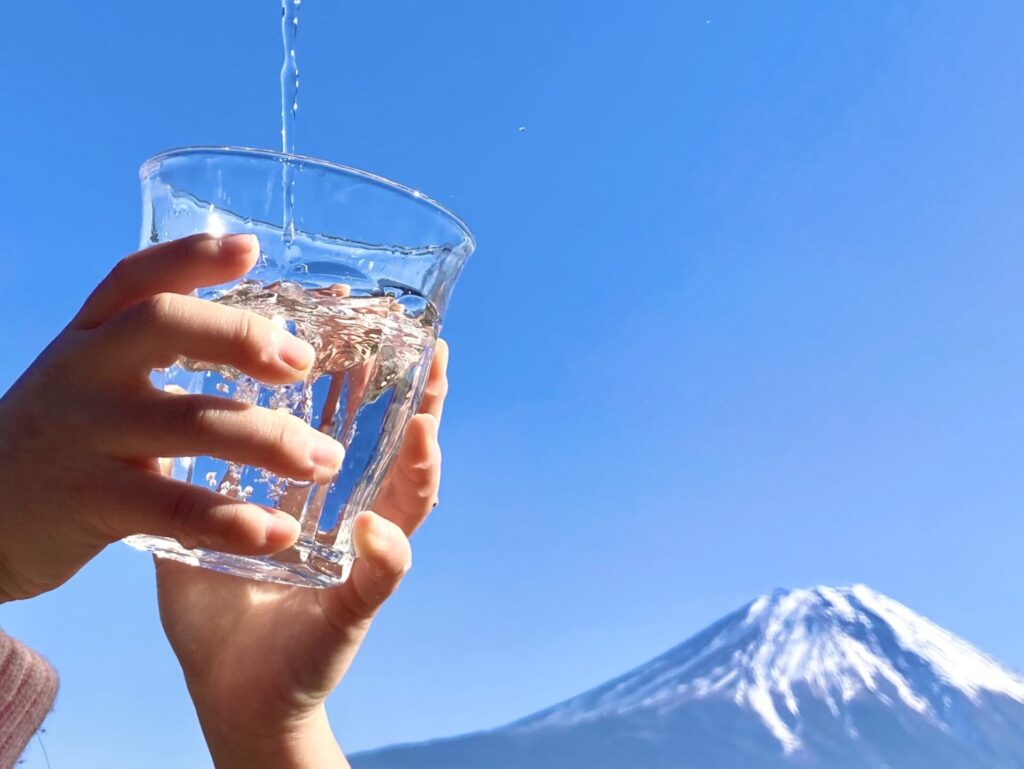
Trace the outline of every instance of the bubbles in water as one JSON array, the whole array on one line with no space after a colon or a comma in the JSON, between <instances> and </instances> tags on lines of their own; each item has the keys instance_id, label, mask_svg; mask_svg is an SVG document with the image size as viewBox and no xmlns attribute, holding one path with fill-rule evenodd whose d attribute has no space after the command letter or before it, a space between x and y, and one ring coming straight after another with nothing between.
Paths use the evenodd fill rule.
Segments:
<instances>
[{"instance_id":1,"label":"bubbles in water","mask_svg":"<svg viewBox=\"0 0 1024 769\"><path fill-rule=\"evenodd\" d=\"M399 298L391 295L351 296L346 285L319 289L306 289L295 283L281 281L265 285L247 279L212 301L218 304L242 308L278 321L285 329L310 343L316 351L316 361L309 377L311 381L324 374L348 372L372 363L373 372L368 371L367 396L374 398L415 364L436 332L437 312L427 300L417 294L408 294ZM193 371L217 372L235 382L234 400L255 404L260 395L261 384L229 367L184 360L184 368ZM270 407L305 412L306 402L310 397L308 382L267 388Z\"/></svg>"},{"instance_id":2,"label":"bubbles in water","mask_svg":"<svg viewBox=\"0 0 1024 769\"><path fill-rule=\"evenodd\" d=\"M305 534L295 547L276 557L289 562L305 558L311 548L328 548L324 552L346 552L353 511L367 509L400 439L401 429L414 407L425 380L427 355L435 341L439 323L437 311L425 297L399 285L382 286L372 295L353 295L353 286L341 282L315 289L284 280L264 284L250 279L235 285L210 301L279 320L281 326L312 345L317 357L306 381L282 385L266 385L228 366L182 359L170 371L194 372L203 393L225 395L234 401L287 412L340 441L347 451L342 470L327 484L287 478L263 468L206 457L197 460L196 480L233 498L280 509L298 518Z\"/></svg>"},{"instance_id":3,"label":"bubbles in water","mask_svg":"<svg viewBox=\"0 0 1024 769\"><path fill-rule=\"evenodd\" d=\"M276 505L281 499L287 490L288 483L287 479L281 478L267 473L268 485L267 496L270 502Z\"/></svg>"}]
</instances>

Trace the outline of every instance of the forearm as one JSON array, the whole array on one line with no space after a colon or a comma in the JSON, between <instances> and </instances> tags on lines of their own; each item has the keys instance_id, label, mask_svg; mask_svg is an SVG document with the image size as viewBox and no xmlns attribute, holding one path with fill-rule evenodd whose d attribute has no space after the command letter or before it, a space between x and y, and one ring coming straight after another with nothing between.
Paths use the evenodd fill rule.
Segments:
<instances>
[{"instance_id":1,"label":"forearm","mask_svg":"<svg viewBox=\"0 0 1024 769\"><path fill-rule=\"evenodd\" d=\"M335 738L325 711L322 707L315 715L277 735L261 735L239 734L215 718L198 714L216 769L351 769L349 764Z\"/></svg>"}]
</instances>

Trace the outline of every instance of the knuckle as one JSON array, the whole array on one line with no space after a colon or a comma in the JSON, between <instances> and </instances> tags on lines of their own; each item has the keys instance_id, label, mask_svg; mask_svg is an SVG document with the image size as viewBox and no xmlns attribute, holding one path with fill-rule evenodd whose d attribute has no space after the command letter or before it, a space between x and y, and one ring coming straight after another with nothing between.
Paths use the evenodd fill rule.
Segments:
<instances>
[{"instance_id":1,"label":"knuckle","mask_svg":"<svg viewBox=\"0 0 1024 769\"><path fill-rule=\"evenodd\" d=\"M295 469L304 475L311 474L315 469L310 453L311 437L307 434L312 428L302 420L292 414L276 413L275 418L275 423L272 429L272 439L274 443Z\"/></svg>"},{"instance_id":2,"label":"knuckle","mask_svg":"<svg viewBox=\"0 0 1024 769\"><path fill-rule=\"evenodd\" d=\"M407 540L400 548L401 553L396 553L384 563L381 566L383 581L380 599L381 603L397 589L402 577L406 574L411 563L412 554L410 545Z\"/></svg>"},{"instance_id":3,"label":"knuckle","mask_svg":"<svg viewBox=\"0 0 1024 769\"><path fill-rule=\"evenodd\" d=\"M77 500L77 504L69 508L70 518L87 537L97 537L103 542L112 542L131 532L126 530L124 518L111 509L109 498L117 493L118 486L114 472L109 467L92 465L86 468L74 469L70 462L66 470L55 491L63 498Z\"/></svg>"},{"instance_id":4,"label":"knuckle","mask_svg":"<svg viewBox=\"0 0 1024 769\"><path fill-rule=\"evenodd\" d=\"M186 237L180 243L183 248L183 252L188 258L195 259L207 257L215 255L218 249L218 238L206 233L197 233L197 234Z\"/></svg>"},{"instance_id":5,"label":"knuckle","mask_svg":"<svg viewBox=\"0 0 1024 769\"><path fill-rule=\"evenodd\" d=\"M109 272L105 280L108 285L116 289L127 283L133 270L133 266L135 262L134 256L125 256L118 261Z\"/></svg>"},{"instance_id":6,"label":"knuckle","mask_svg":"<svg viewBox=\"0 0 1024 769\"><path fill-rule=\"evenodd\" d=\"M302 420L291 414L276 413L275 416L277 421L275 439L282 446L289 450L294 451L304 448L306 444L305 430L311 429Z\"/></svg>"},{"instance_id":7,"label":"knuckle","mask_svg":"<svg viewBox=\"0 0 1024 769\"><path fill-rule=\"evenodd\" d=\"M426 390L427 394L432 397L442 399L447 396L449 388L448 377L443 377L436 382L432 382L427 385Z\"/></svg>"},{"instance_id":8,"label":"knuckle","mask_svg":"<svg viewBox=\"0 0 1024 769\"><path fill-rule=\"evenodd\" d=\"M201 532L205 518L205 510L194 491L188 487L184 487L176 491L172 499L169 512L171 529L175 536L187 539L193 539Z\"/></svg>"},{"instance_id":9,"label":"knuckle","mask_svg":"<svg viewBox=\"0 0 1024 769\"><path fill-rule=\"evenodd\" d=\"M84 384L82 372L92 372L91 364L94 360L102 334L94 330L80 330L68 328L58 335L37 359L36 363L26 371L24 379L32 379L36 387L55 391L66 388L67 382L78 382ZM32 376L37 372L44 372L37 378ZM58 399L53 402L59 405L62 400Z\"/></svg>"},{"instance_id":10,"label":"knuckle","mask_svg":"<svg viewBox=\"0 0 1024 769\"><path fill-rule=\"evenodd\" d=\"M387 595L377 588L355 587L351 592L350 611L354 618L359 621L367 622L373 619Z\"/></svg>"},{"instance_id":11,"label":"knuckle","mask_svg":"<svg viewBox=\"0 0 1024 769\"><path fill-rule=\"evenodd\" d=\"M162 325L173 318L177 299L176 295L167 293L159 293L145 298L133 306L134 320L142 325L151 326L157 326Z\"/></svg>"},{"instance_id":12,"label":"knuckle","mask_svg":"<svg viewBox=\"0 0 1024 769\"><path fill-rule=\"evenodd\" d=\"M194 435L206 432L209 427L210 411L206 404L196 398L188 396L177 396L178 405L173 415L173 423L170 428L180 431L183 435Z\"/></svg>"},{"instance_id":13,"label":"knuckle","mask_svg":"<svg viewBox=\"0 0 1024 769\"><path fill-rule=\"evenodd\" d=\"M395 592L403 578L412 566L412 552L407 538L399 553L393 553L387 558L373 559L364 565L365 571L361 578L350 579L346 605L346 613L351 621L367 623L371 621L386 600Z\"/></svg>"},{"instance_id":14,"label":"knuckle","mask_svg":"<svg viewBox=\"0 0 1024 769\"><path fill-rule=\"evenodd\" d=\"M276 357L271 340L271 333L268 327L268 321L260 316L248 311L241 311L236 324L235 335L237 341L246 352L247 357L256 362L266 365L272 364Z\"/></svg>"},{"instance_id":15,"label":"knuckle","mask_svg":"<svg viewBox=\"0 0 1024 769\"><path fill-rule=\"evenodd\" d=\"M295 442L295 431L290 416L276 411L266 410L260 421L259 430L260 441L287 451Z\"/></svg>"},{"instance_id":16,"label":"knuckle","mask_svg":"<svg viewBox=\"0 0 1024 769\"><path fill-rule=\"evenodd\" d=\"M287 428L282 414L267 408L259 407L250 407L245 415L244 419L246 431L257 442L261 444L280 444L287 436Z\"/></svg>"},{"instance_id":17,"label":"knuckle","mask_svg":"<svg viewBox=\"0 0 1024 769\"><path fill-rule=\"evenodd\" d=\"M217 512L217 526L218 530L222 536L237 536L244 528L244 515L242 506L235 504L223 505Z\"/></svg>"},{"instance_id":18,"label":"knuckle","mask_svg":"<svg viewBox=\"0 0 1024 769\"><path fill-rule=\"evenodd\" d=\"M305 422L291 414L259 407L252 407L244 417L244 430L248 438L263 460L298 477L311 476L315 469L309 450L309 439L306 433L310 428Z\"/></svg>"}]
</instances>

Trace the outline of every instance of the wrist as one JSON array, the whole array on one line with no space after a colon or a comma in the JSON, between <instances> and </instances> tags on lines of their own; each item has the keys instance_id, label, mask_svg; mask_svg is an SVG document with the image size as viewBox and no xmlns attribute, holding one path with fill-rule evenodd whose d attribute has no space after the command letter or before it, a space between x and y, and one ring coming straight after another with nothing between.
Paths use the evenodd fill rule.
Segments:
<instances>
[{"instance_id":1,"label":"wrist","mask_svg":"<svg viewBox=\"0 0 1024 769\"><path fill-rule=\"evenodd\" d=\"M216 769L326 769L351 769L333 734L325 710L322 706L301 721L258 733L238 729L223 723L218 718L198 712L199 720Z\"/></svg>"}]
</instances>

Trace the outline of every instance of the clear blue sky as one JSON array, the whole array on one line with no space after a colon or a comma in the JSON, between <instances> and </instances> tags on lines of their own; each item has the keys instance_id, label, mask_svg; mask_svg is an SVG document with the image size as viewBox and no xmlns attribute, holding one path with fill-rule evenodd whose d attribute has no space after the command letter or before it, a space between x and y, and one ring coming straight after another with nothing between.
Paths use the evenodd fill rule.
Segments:
<instances>
[{"instance_id":1,"label":"clear blue sky","mask_svg":"<svg viewBox=\"0 0 1024 769\"><path fill-rule=\"evenodd\" d=\"M305 0L300 38L299 149L416 185L466 217L480 244L454 296L446 329L453 353L441 507L415 543L416 566L329 707L344 745L358 749L497 725L586 688L658 653L759 593L780 586L863 581L909 604L1017 668L1024 668L1024 101L1020 3L896 2L538 2ZM135 248L140 227L136 167L158 149L195 143L278 146L279 7L274 0L86 3L52 0L5 8L0 134L3 160L0 327L8 330L0 383L5 388L59 329L116 258ZM45 738L53 768L208 766L183 686L158 627L150 563L141 555L116 545L61 590L30 603L0 607L0 624L45 652L62 671L62 690Z\"/></svg>"}]
</instances>

